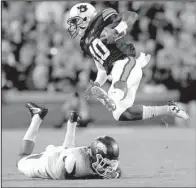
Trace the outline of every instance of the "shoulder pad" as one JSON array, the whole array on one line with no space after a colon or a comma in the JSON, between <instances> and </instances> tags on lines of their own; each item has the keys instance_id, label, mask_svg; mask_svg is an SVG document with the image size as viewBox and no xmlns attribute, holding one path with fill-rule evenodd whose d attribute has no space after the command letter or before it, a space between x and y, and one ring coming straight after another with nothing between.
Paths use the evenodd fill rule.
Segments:
<instances>
[{"instance_id":1,"label":"shoulder pad","mask_svg":"<svg viewBox=\"0 0 196 188\"><path fill-rule=\"evenodd\" d=\"M111 8L106 8L108 9L104 9L102 12L102 14L104 21L108 19L110 16L114 15L118 15L117 11L115 9Z\"/></svg>"}]
</instances>

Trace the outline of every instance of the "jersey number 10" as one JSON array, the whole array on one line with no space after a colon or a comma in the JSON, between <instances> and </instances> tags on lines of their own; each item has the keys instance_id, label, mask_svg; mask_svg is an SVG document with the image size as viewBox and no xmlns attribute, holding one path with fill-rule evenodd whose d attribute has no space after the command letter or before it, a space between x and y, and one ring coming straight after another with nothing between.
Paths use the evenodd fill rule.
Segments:
<instances>
[{"instance_id":1,"label":"jersey number 10","mask_svg":"<svg viewBox=\"0 0 196 188\"><path fill-rule=\"evenodd\" d=\"M109 57L110 53L109 49L106 47L100 39L97 38L93 40L93 41L89 47L89 49L91 53L95 59L96 60L103 64L104 63L103 61L107 59Z\"/></svg>"}]
</instances>

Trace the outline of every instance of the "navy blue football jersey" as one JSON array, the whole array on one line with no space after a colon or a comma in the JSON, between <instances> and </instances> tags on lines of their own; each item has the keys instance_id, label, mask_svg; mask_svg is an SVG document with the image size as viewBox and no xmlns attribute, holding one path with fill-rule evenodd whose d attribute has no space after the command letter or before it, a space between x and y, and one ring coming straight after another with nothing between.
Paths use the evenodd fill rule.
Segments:
<instances>
[{"instance_id":1,"label":"navy blue football jersey","mask_svg":"<svg viewBox=\"0 0 196 188\"><path fill-rule=\"evenodd\" d=\"M86 30L84 35L81 39L80 44L81 48L85 54L89 55L95 60L102 64L108 74L111 71L113 63L118 60L123 59L128 56L130 56L135 57L136 54L135 49L133 45L130 40L127 40L126 36L125 36L118 40L113 44L107 44L107 43L100 40L100 35L105 27L108 27L112 28L116 27L121 20L118 17L118 13L112 8L107 8L98 13L89 24L88 28Z\"/></svg>"}]
</instances>

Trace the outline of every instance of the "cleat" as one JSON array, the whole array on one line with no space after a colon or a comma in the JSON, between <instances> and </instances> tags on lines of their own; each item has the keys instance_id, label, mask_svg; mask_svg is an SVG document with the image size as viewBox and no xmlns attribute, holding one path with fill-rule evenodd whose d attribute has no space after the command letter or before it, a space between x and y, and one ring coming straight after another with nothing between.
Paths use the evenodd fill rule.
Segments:
<instances>
[{"instance_id":1,"label":"cleat","mask_svg":"<svg viewBox=\"0 0 196 188\"><path fill-rule=\"evenodd\" d=\"M71 111L69 115L69 121L72 123L77 122L79 125L79 123L81 119L82 118L80 113L76 111Z\"/></svg>"},{"instance_id":2,"label":"cleat","mask_svg":"<svg viewBox=\"0 0 196 188\"><path fill-rule=\"evenodd\" d=\"M28 102L26 105L26 108L28 108L31 114L31 118L32 117L36 114L39 114L40 118L43 119L44 119L44 118L47 114L48 113L48 109L43 106L39 106L36 104L32 102Z\"/></svg>"},{"instance_id":3,"label":"cleat","mask_svg":"<svg viewBox=\"0 0 196 188\"><path fill-rule=\"evenodd\" d=\"M187 112L181 108L173 101L169 101L168 104L170 111L172 114L173 115L177 117L181 118L185 120L189 119L189 116Z\"/></svg>"},{"instance_id":4,"label":"cleat","mask_svg":"<svg viewBox=\"0 0 196 188\"><path fill-rule=\"evenodd\" d=\"M91 89L91 91L94 97L98 100L110 111L114 111L116 108L115 102L111 99L110 99L105 91L106 90L104 90L101 88L97 86L93 86Z\"/></svg>"}]
</instances>

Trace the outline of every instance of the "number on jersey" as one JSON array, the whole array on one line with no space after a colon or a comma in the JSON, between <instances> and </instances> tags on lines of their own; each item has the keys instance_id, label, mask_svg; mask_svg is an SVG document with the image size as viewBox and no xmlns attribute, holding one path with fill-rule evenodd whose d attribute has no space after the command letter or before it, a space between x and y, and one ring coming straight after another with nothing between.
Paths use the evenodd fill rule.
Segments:
<instances>
[{"instance_id":1,"label":"number on jersey","mask_svg":"<svg viewBox=\"0 0 196 188\"><path fill-rule=\"evenodd\" d=\"M107 59L109 57L110 53L109 49L106 47L100 39L96 38L97 39L94 39L92 43L89 47L89 49L94 58L102 64L104 63L103 61Z\"/></svg>"}]
</instances>

